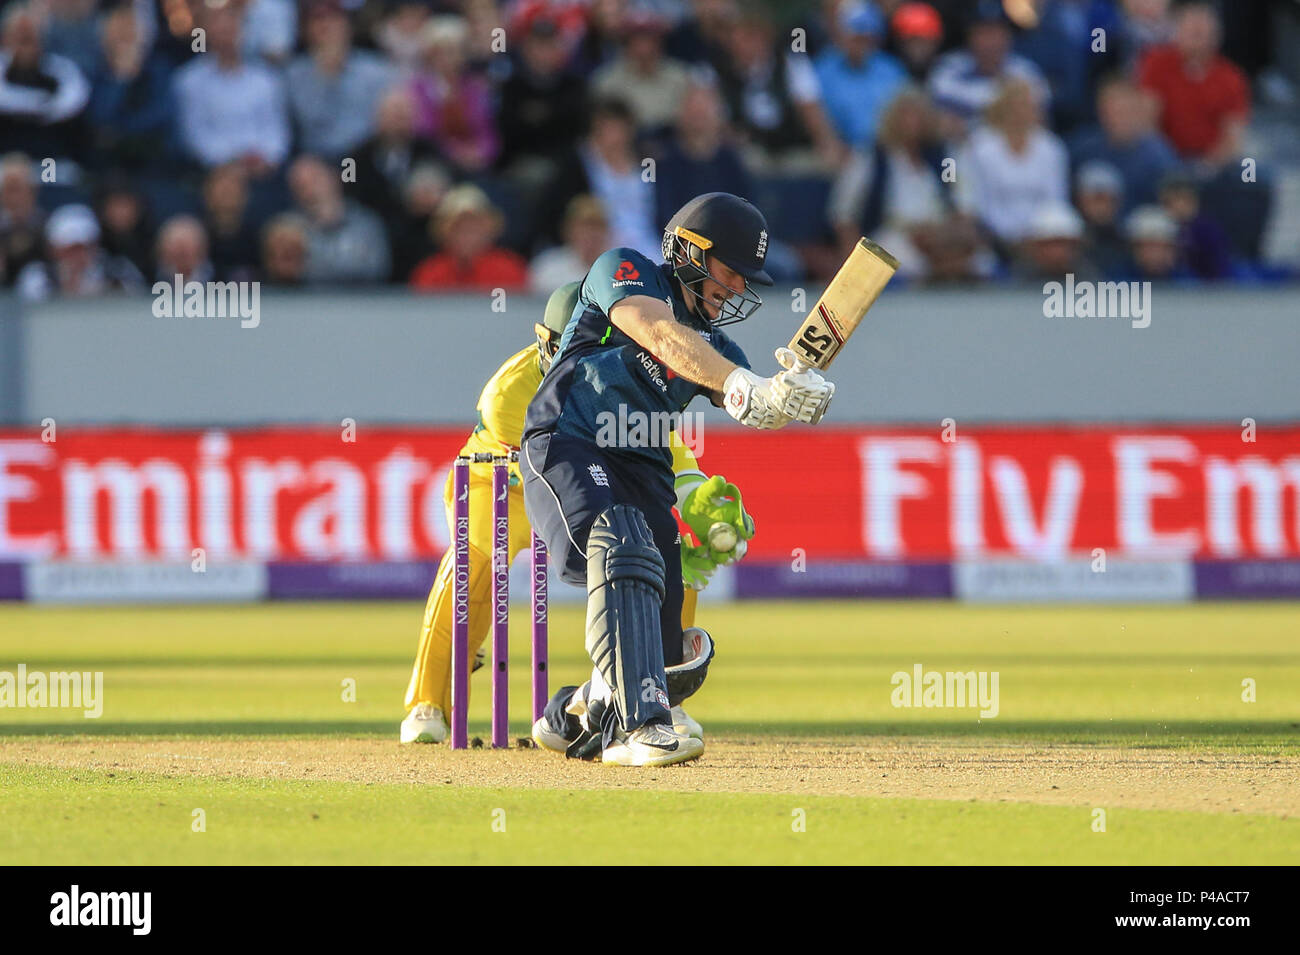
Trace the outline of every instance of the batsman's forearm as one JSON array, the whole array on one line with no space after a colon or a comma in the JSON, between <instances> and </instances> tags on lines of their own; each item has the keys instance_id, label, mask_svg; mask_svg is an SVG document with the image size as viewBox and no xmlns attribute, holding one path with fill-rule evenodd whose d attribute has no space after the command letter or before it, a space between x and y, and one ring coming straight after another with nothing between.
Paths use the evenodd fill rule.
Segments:
<instances>
[{"instance_id":1,"label":"batsman's forearm","mask_svg":"<svg viewBox=\"0 0 1300 955\"><path fill-rule=\"evenodd\" d=\"M667 304L648 296L633 296L620 302L611 309L610 320L622 331L649 351L676 374L715 392L723 392L727 378L737 366L712 348L697 332L677 322Z\"/></svg>"}]
</instances>

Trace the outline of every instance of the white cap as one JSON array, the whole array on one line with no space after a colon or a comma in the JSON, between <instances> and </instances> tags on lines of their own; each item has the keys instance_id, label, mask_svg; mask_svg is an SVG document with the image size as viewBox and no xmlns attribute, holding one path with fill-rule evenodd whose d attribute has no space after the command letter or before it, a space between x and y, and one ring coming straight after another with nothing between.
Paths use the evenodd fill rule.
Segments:
<instances>
[{"instance_id":1,"label":"white cap","mask_svg":"<svg viewBox=\"0 0 1300 955\"><path fill-rule=\"evenodd\" d=\"M1032 219L1027 235L1029 239L1041 240L1066 238L1071 239L1079 239L1083 236L1084 226L1082 219L1071 205L1061 202L1051 202L1039 208Z\"/></svg>"},{"instance_id":2,"label":"white cap","mask_svg":"<svg viewBox=\"0 0 1300 955\"><path fill-rule=\"evenodd\" d=\"M74 245L91 244L98 242L100 235L100 227L93 213L89 207L79 204L68 204L60 207L50 215L46 227L46 240L51 247L60 248Z\"/></svg>"},{"instance_id":3,"label":"white cap","mask_svg":"<svg viewBox=\"0 0 1300 955\"><path fill-rule=\"evenodd\" d=\"M1104 192L1110 195L1122 196L1125 187L1122 176L1118 169L1112 164L1103 160L1092 160L1080 166L1076 176L1076 187L1080 193Z\"/></svg>"},{"instance_id":4,"label":"white cap","mask_svg":"<svg viewBox=\"0 0 1300 955\"><path fill-rule=\"evenodd\" d=\"M1130 241L1153 241L1172 242L1176 239L1178 230L1175 222L1164 209L1156 205L1143 205L1134 210L1125 221L1125 234Z\"/></svg>"}]
</instances>

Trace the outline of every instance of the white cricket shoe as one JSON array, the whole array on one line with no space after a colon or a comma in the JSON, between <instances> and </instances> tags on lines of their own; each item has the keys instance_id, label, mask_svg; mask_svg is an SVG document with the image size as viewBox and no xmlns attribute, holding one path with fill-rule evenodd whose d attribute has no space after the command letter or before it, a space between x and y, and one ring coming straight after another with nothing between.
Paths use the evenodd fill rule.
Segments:
<instances>
[{"instance_id":1,"label":"white cricket shoe","mask_svg":"<svg viewBox=\"0 0 1300 955\"><path fill-rule=\"evenodd\" d=\"M431 704L422 704L415 705L400 725L400 743L440 743L446 740L449 731L441 709Z\"/></svg>"},{"instance_id":2,"label":"white cricket shoe","mask_svg":"<svg viewBox=\"0 0 1300 955\"><path fill-rule=\"evenodd\" d=\"M688 714L681 705L671 707L671 718L673 722L673 730L677 734L701 740L705 737L702 725Z\"/></svg>"},{"instance_id":3,"label":"white cricket shoe","mask_svg":"<svg viewBox=\"0 0 1300 955\"><path fill-rule=\"evenodd\" d=\"M545 716L535 720L532 729L532 739L540 748L565 754L571 741L562 734L554 731Z\"/></svg>"},{"instance_id":4,"label":"white cricket shoe","mask_svg":"<svg viewBox=\"0 0 1300 955\"><path fill-rule=\"evenodd\" d=\"M679 734L665 724L647 723L604 748L601 761L606 764L630 766L664 766L684 762L698 758L703 753L704 745L702 740Z\"/></svg>"}]
</instances>

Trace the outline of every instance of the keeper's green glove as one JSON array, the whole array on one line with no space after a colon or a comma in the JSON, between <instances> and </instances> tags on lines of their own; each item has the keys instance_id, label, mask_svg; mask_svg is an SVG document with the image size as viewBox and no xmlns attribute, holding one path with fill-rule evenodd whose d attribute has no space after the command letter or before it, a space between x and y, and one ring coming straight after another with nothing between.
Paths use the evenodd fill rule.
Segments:
<instances>
[{"instance_id":1,"label":"keeper's green glove","mask_svg":"<svg viewBox=\"0 0 1300 955\"><path fill-rule=\"evenodd\" d=\"M682 583L694 591L703 591L718 567L717 563L709 554L707 546L692 546L684 535L681 544Z\"/></svg>"},{"instance_id":2,"label":"keeper's green glove","mask_svg":"<svg viewBox=\"0 0 1300 955\"><path fill-rule=\"evenodd\" d=\"M740 491L734 483L729 483L722 475L715 475L700 482L683 486L684 482L679 480L677 488L680 514L698 542L715 564L722 565L733 563L743 557L747 549L747 542L755 533L754 521L744 508Z\"/></svg>"}]
</instances>

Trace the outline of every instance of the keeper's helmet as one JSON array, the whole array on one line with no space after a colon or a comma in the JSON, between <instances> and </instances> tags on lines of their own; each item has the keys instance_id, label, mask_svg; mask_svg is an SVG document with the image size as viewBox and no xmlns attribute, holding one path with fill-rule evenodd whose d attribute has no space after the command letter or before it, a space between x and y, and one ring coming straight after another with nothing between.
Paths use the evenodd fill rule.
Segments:
<instances>
[{"instance_id":1,"label":"keeper's helmet","mask_svg":"<svg viewBox=\"0 0 1300 955\"><path fill-rule=\"evenodd\" d=\"M674 214L665 228L662 244L663 259L673 267L674 274L685 290L699 300L703 281L710 278L709 262L714 257L744 277L746 283L739 290L723 285L732 295L722 306L712 325L725 325L745 320L762 305L762 299L751 287L753 283L772 285L772 279L764 269L768 240L767 224L763 215L751 202L729 193L714 192L701 195L689 201Z\"/></svg>"},{"instance_id":2,"label":"keeper's helmet","mask_svg":"<svg viewBox=\"0 0 1300 955\"><path fill-rule=\"evenodd\" d=\"M582 283L575 281L561 286L551 293L546 305L542 322L534 326L543 374L548 370L552 360L558 350L560 339L577 303Z\"/></svg>"}]
</instances>

